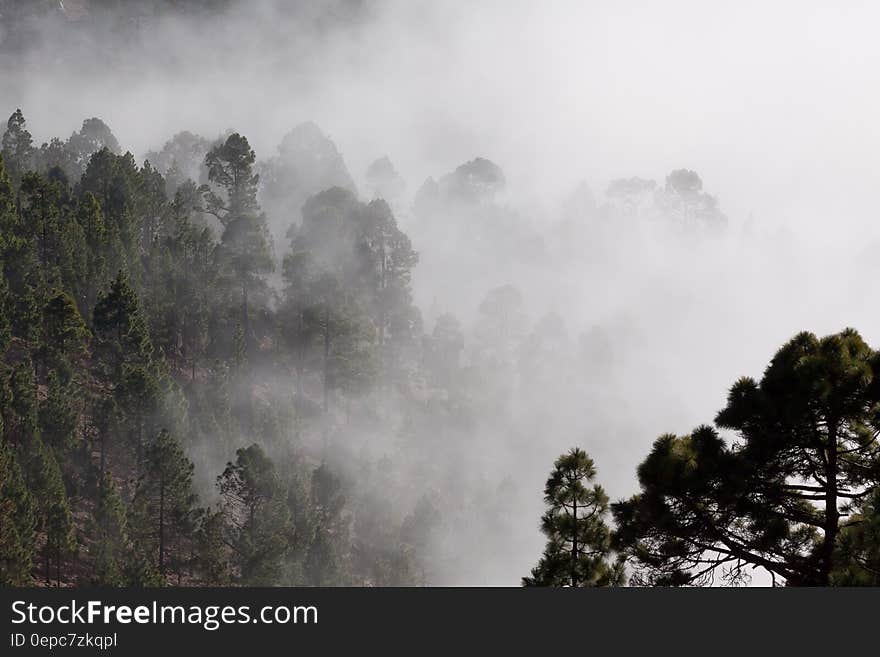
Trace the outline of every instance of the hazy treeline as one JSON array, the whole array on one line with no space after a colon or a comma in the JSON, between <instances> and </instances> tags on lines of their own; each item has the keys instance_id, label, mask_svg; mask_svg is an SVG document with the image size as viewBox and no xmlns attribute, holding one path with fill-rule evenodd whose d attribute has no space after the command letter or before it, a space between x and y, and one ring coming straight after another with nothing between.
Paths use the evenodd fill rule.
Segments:
<instances>
[{"instance_id":1,"label":"hazy treeline","mask_svg":"<svg viewBox=\"0 0 880 657\"><path fill-rule=\"evenodd\" d=\"M470 349L458 320L444 313L427 333L410 294L411 277L419 258L386 200L359 201L339 155L313 124L301 126L285 137L278 157L259 162L245 137L235 132L211 141L181 132L139 166L100 119L88 119L72 137L35 147L21 111L13 113L3 136L3 399L4 579L7 583L100 584L427 584L439 561L461 559L440 538L443 510L452 517L444 530L457 539L455 523L476 517L512 522L518 510L501 506L518 495L503 481L468 510L456 509L461 487L479 494L456 456L481 450L467 439L484 432L487 416L511 417L512 386L554 386L568 370L567 388L594 385L610 375L606 337L593 331L582 335L579 365L563 364L572 353L560 317L550 314L528 331L521 294L511 285L491 290L482 302ZM628 557L637 582L664 584L706 581L719 569L732 581L742 581L748 566L763 567L787 583L874 582L873 486L877 484L877 357L854 332L819 341L800 335L776 357L760 386L746 379L736 385L718 424L741 432L745 444L727 447L709 427L682 438L663 436L639 471L642 494L613 506L617 531L604 525L610 504L603 490L575 483L596 475L584 453L573 452L572 474L548 481L547 552L529 584L622 584ZM608 192L619 205L592 212L616 212L616 221L642 213L690 236L723 230L724 219L694 173L681 169L658 191L647 181L623 180ZM440 211L459 218L490 201L504 174L488 160L476 159L419 191L414 214L430 227ZM302 203L301 222L291 222L277 245L260 199L280 210ZM386 159L372 168L372 183L394 197L394 167ZM809 506L831 498L832 515ZM490 534L504 538L512 532L489 525ZM588 563L581 564L584 546L592 546ZM492 246L515 253L516 243Z\"/></svg>"},{"instance_id":2,"label":"hazy treeline","mask_svg":"<svg viewBox=\"0 0 880 657\"><path fill-rule=\"evenodd\" d=\"M815 157L796 162L780 136L796 133L798 117L771 132L772 106L741 133L718 120L684 121L707 103L701 84L730 95L705 74L725 65L704 48L705 67L681 66L674 55L713 31L698 7L632 18L597 4L480 3L460 9L428 3L385 1L0 2L0 75L9 119L2 133L3 182L0 186L0 406L2 418L0 541L2 581L32 584L513 584L543 555L524 583L543 585L766 583L876 583L876 383L875 240L855 157L847 170L822 166L821 184L810 185ZM618 81L667 101L686 125L663 121L664 109L621 97ZM667 39L648 62L641 55L656 36L681 29L687 38ZM616 56L587 56L567 41L569 35L590 52L598 45ZM811 67L810 89L827 87L822 68ZM761 379L732 383L743 373L758 374L783 343ZM763 72L779 65L755 52ZM785 162L791 181L770 164Z\"/></svg>"}]
</instances>

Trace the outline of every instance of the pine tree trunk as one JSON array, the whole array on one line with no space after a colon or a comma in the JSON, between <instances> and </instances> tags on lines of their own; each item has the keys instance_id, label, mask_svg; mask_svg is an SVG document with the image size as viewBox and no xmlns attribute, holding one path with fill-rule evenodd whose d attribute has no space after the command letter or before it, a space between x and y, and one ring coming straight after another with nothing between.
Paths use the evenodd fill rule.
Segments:
<instances>
[{"instance_id":1,"label":"pine tree trunk","mask_svg":"<svg viewBox=\"0 0 880 657\"><path fill-rule=\"evenodd\" d=\"M833 555L839 529L838 494L837 487L838 463L837 442L838 422L835 418L828 421L828 442L826 452L826 460L825 475L826 479L825 502L824 537L822 547L820 572L818 586L828 586L833 565Z\"/></svg>"},{"instance_id":2,"label":"pine tree trunk","mask_svg":"<svg viewBox=\"0 0 880 657\"><path fill-rule=\"evenodd\" d=\"M577 587L577 575L576 571L577 565L578 553L577 530L578 532L577 517L577 501L575 497L574 501L573 510L574 527L572 539L571 562L571 587Z\"/></svg>"},{"instance_id":3,"label":"pine tree trunk","mask_svg":"<svg viewBox=\"0 0 880 657\"><path fill-rule=\"evenodd\" d=\"M329 411L329 365L330 343L329 309L325 308L324 331L324 348L323 371L323 409L325 416Z\"/></svg>"},{"instance_id":4,"label":"pine tree trunk","mask_svg":"<svg viewBox=\"0 0 880 657\"><path fill-rule=\"evenodd\" d=\"M164 562L165 552L164 529L164 496L165 492L164 487L164 481L160 483L159 516L159 567L160 573L164 575Z\"/></svg>"},{"instance_id":5,"label":"pine tree trunk","mask_svg":"<svg viewBox=\"0 0 880 657\"><path fill-rule=\"evenodd\" d=\"M244 277L242 277L242 304L241 311L242 315L241 320L244 337L244 344L245 356L248 356L248 348L250 339L249 318L248 306L249 302L248 297L248 293L246 281Z\"/></svg>"}]
</instances>

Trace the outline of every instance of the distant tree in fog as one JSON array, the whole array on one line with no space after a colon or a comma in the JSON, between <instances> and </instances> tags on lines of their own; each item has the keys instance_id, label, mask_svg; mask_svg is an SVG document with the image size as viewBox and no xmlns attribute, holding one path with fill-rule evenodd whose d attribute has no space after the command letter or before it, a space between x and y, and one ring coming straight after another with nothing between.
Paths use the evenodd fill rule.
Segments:
<instances>
[{"instance_id":1,"label":"distant tree in fog","mask_svg":"<svg viewBox=\"0 0 880 657\"><path fill-rule=\"evenodd\" d=\"M613 206L618 209L626 216L638 215L640 210L645 204L656 187L655 181L643 179L638 177L633 177L626 179L617 179L611 182L606 191L606 197Z\"/></svg>"},{"instance_id":2,"label":"distant tree in fog","mask_svg":"<svg viewBox=\"0 0 880 657\"><path fill-rule=\"evenodd\" d=\"M376 160L369 165L366 171L366 178L367 184L375 197L383 199L392 204L402 196L406 187L404 180L397 171L389 158L385 156Z\"/></svg>"},{"instance_id":3,"label":"distant tree in fog","mask_svg":"<svg viewBox=\"0 0 880 657\"><path fill-rule=\"evenodd\" d=\"M218 218L223 227L219 248L219 256L228 294L231 298L238 297L240 312L238 321L244 336L244 346L246 353L257 341L252 326L253 306L264 304L267 291L265 276L274 270L271 248L271 241L266 224L266 219L257 201L258 175L253 172L255 155L246 138L234 132L221 144L212 148L205 158L209 179L213 187L204 188L205 211Z\"/></svg>"},{"instance_id":4,"label":"distant tree in fog","mask_svg":"<svg viewBox=\"0 0 880 657\"><path fill-rule=\"evenodd\" d=\"M173 196L179 186L189 179L196 183L201 184L208 182L205 158L211 147L210 141L186 130L175 135L157 151L151 151L146 154L146 159L166 178L168 196Z\"/></svg>"},{"instance_id":5,"label":"distant tree in fog","mask_svg":"<svg viewBox=\"0 0 880 657\"><path fill-rule=\"evenodd\" d=\"M695 229L718 230L724 228L728 218L720 211L716 198L704 192L702 180L696 172L686 169L672 171L667 177L665 187L655 192L655 203L661 214L669 219L674 225L687 231Z\"/></svg>"},{"instance_id":6,"label":"distant tree in fog","mask_svg":"<svg viewBox=\"0 0 880 657\"><path fill-rule=\"evenodd\" d=\"M217 485L222 497L225 517L224 536L233 553L232 560L237 582L248 585L269 585L278 581L281 575L282 561L288 548L291 531L290 514L286 502L286 493L272 462L260 447L256 444L236 450L236 461L228 463L225 470L217 479Z\"/></svg>"},{"instance_id":7,"label":"distant tree in fog","mask_svg":"<svg viewBox=\"0 0 880 657\"><path fill-rule=\"evenodd\" d=\"M26 121L20 109L17 109L8 119L6 130L0 143L0 149L6 165L7 172L15 186L19 185L25 172L33 169L35 151L32 141L32 137L26 126Z\"/></svg>"}]
</instances>

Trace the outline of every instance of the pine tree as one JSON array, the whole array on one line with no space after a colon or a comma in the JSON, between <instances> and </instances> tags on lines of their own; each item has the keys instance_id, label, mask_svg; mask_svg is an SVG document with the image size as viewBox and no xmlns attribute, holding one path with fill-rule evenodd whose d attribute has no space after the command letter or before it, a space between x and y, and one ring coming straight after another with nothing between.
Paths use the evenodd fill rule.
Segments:
<instances>
[{"instance_id":1,"label":"pine tree","mask_svg":"<svg viewBox=\"0 0 880 657\"><path fill-rule=\"evenodd\" d=\"M121 377L123 364L144 365L150 361L152 350L146 322L141 311L140 302L124 271L120 270L107 293L100 297L95 307L93 324L96 340L96 356L103 369L103 376L117 380Z\"/></svg>"},{"instance_id":2,"label":"pine tree","mask_svg":"<svg viewBox=\"0 0 880 657\"><path fill-rule=\"evenodd\" d=\"M28 489L14 448L4 441L0 441L0 586L21 586L29 584L36 539L36 520L34 502Z\"/></svg>"},{"instance_id":3,"label":"pine tree","mask_svg":"<svg viewBox=\"0 0 880 657\"><path fill-rule=\"evenodd\" d=\"M38 335L40 308L37 291L42 287L44 279L37 256L36 241L26 226L22 222L16 204L14 191L2 159L0 157L0 249L0 264L2 264L6 290L6 309L12 335L27 341L36 339Z\"/></svg>"},{"instance_id":4,"label":"pine tree","mask_svg":"<svg viewBox=\"0 0 880 657\"><path fill-rule=\"evenodd\" d=\"M195 563L200 583L207 586L219 586L228 584L230 579L228 567L229 563L226 545L224 541L224 515L222 511L203 510L198 522L198 527L195 537Z\"/></svg>"},{"instance_id":5,"label":"pine tree","mask_svg":"<svg viewBox=\"0 0 880 657\"><path fill-rule=\"evenodd\" d=\"M42 338L39 352L43 370L56 370L65 382L70 380L73 366L86 352L89 333L73 298L65 292L55 289L43 309Z\"/></svg>"},{"instance_id":6,"label":"pine tree","mask_svg":"<svg viewBox=\"0 0 880 657\"><path fill-rule=\"evenodd\" d=\"M38 503L42 517L42 524L45 534L45 540L43 550L46 583L49 584L52 575L50 566L54 561L56 586L61 586L64 558L73 553L76 547L73 517L60 468L52 451L43 445L40 457L42 473L40 477Z\"/></svg>"},{"instance_id":7,"label":"pine tree","mask_svg":"<svg viewBox=\"0 0 880 657\"><path fill-rule=\"evenodd\" d=\"M17 252L10 250L6 252L4 259L7 264L7 274L16 264L23 265L23 269L10 275L8 280L15 283L10 286L12 292L10 296L10 319L12 335L31 345L38 341L40 336L40 311L41 301L40 297L39 278L36 268L28 271L32 253L31 249L24 240L14 237L6 242L14 248L21 247ZM16 276L20 273L21 277Z\"/></svg>"},{"instance_id":8,"label":"pine tree","mask_svg":"<svg viewBox=\"0 0 880 657\"><path fill-rule=\"evenodd\" d=\"M64 159L70 165L70 170L66 171L69 178L76 180L85 175L91 159L94 154L104 150L113 155L120 153L121 149L115 137L109 127L100 119L96 117L92 117L83 121L80 131L73 133L62 147Z\"/></svg>"},{"instance_id":9,"label":"pine tree","mask_svg":"<svg viewBox=\"0 0 880 657\"><path fill-rule=\"evenodd\" d=\"M151 370L143 366L125 364L120 379L113 392L114 401L119 412L118 420L123 445L128 448L129 456L133 457L132 464L138 476L141 472L148 440L157 432L161 421L160 413L163 394L161 383Z\"/></svg>"},{"instance_id":10,"label":"pine tree","mask_svg":"<svg viewBox=\"0 0 880 657\"><path fill-rule=\"evenodd\" d=\"M388 204L382 200L373 200L363 211L361 244L358 249L362 259L362 278L369 282L373 321L377 329L377 342L381 357L381 376L384 384L395 382L399 384L405 381L406 352L413 349L415 341L421 330L421 316L412 304L411 281L412 270L418 262L418 255L413 249L409 238L400 230Z\"/></svg>"},{"instance_id":11,"label":"pine tree","mask_svg":"<svg viewBox=\"0 0 880 657\"><path fill-rule=\"evenodd\" d=\"M575 587L617 585L623 583L623 560L611 564L611 533L603 518L608 514L608 498L601 486L595 484L589 487L596 474L593 462L582 449L574 448L556 460L553 470L545 485L545 500L549 508L542 518L541 528L548 540L543 556L529 577L523 578L523 586L568 586Z\"/></svg>"},{"instance_id":12,"label":"pine tree","mask_svg":"<svg viewBox=\"0 0 880 657\"><path fill-rule=\"evenodd\" d=\"M464 349L464 338L459 321L452 315L447 313L438 317L434 328L424 347L423 355L425 368L433 385L450 393L454 392L460 385L459 375L461 366L461 355Z\"/></svg>"},{"instance_id":13,"label":"pine tree","mask_svg":"<svg viewBox=\"0 0 880 657\"><path fill-rule=\"evenodd\" d=\"M99 203L92 193L88 192L82 196L77 206L76 217L85 244L84 255L85 259L83 280L77 286L77 301L84 315L91 316L98 298L99 293L105 286L108 281L108 269L118 263L118 258L110 251L111 235L107 230Z\"/></svg>"},{"instance_id":14,"label":"pine tree","mask_svg":"<svg viewBox=\"0 0 880 657\"><path fill-rule=\"evenodd\" d=\"M305 561L305 573L307 584L318 586L342 585L348 582L348 556L346 552L349 530L349 519L344 513L345 500L340 479L332 472L326 464L322 464L312 472L311 485L311 501L314 517L314 532Z\"/></svg>"},{"instance_id":15,"label":"pine tree","mask_svg":"<svg viewBox=\"0 0 880 657\"><path fill-rule=\"evenodd\" d=\"M65 556L73 550L74 545L72 516L62 475L54 451L44 443L39 431L37 386L32 363L27 358L17 366L12 375L12 409L17 418L18 431L15 437L15 443L23 457L23 470L26 484L35 502L38 529L44 536L42 551L45 579L48 585L51 578L50 565L53 561L56 566L56 582L60 584L62 563Z\"/></svg>"},{"instance_id":16,"label":"pine tree","mask_svg":"<svg viewBox=\"0 0 880 657\"><path fill-rule=\"evenodd\" d=\"M106 586L121 586L124 582L124 572L129 550L125 509L115 484L109 472L104 472L98 488L97 503L91 528L92 542L90 548L94 561L92 582L97 585Z\"/></svg>"},{"instance_id":17,"label":"pine tree","mask_svg":"<svg viewBox=\"0 0 880 657\"><path fill-rule=\"evenodd\" d=\"M13 184L18 188L25 173L34 168L35 163L34 159L35 153L30 132L26 129L26 121L20 109L16 109L7 121L7 127L0 143L0 151L5 161Z\"/></svg>"},{"instance_id":18,"label":"pine tree","mask_svg":"<svg viewBox=\"0 0 880 657\"><path fill-rule=\"evenodd\" d=\"M42 278L49 287L59 287L70 290L78 290L84 283L87 262L86 245L82 229L75 216L75 203L69 187L65 180L52 177L56 170L52 170L45 176L32 172L25 175L22 181L19 196L20 234L33 242L36 256L42 272Z\"/></svg>"},{"instance_id":19,"label":"pine tree","mask_svg":"<svg viewBox=\"0 0 880 657\"><path fill-rule=\"evenodd\" d=\"M81 195L91 193L99 202L110 243L120 245L116 256L121 256L122 262L112 264L118 268L125 267L132 279L138 282L140 271L140 259L141 231L144 219L138 206L139 200L140 174L132 154L116 155L107 148L102 148L90 156L87 167L83 175L78 188Z\"/></svg>"},{"instance_id":20,"label":"pine tree","mask_svg":"<svg viewBox=\"0 0 880 657\"><path fill-rule=\"evenodd\" d=\"M52 448L56 454L63 458L69 457L75 445L77 424L80 411L77 401L76 386L62 381L61 377L53 369L48 376L46 397L40 402L39 411L39 421L40 429L44 442Z\"/></svg>"},{"instance_id":21,"label":"pine tree","mask_svg":"<svg viewBox=\"0 0 880 657\"><path fill-rule=\"evenodd\" d=\"M11 371L9 378L9 391L8 404L4 405L3 411L5 415L4 420L7 440L15 447L22 445L26 446L31 439L38 434L37 410L38 406L37 387L33 363L30 358L26 356ZM24 452L28 457L31 454Z\"/></svg>"},{"instance_id":22,"label":"pine tree","mask_svg":"<svg viewBox=\"0 0 880 657\"><path fill-rule=\"evenodd\" d=\"M5 353L12 337L11 324L9 317L10 309L10 297L8 285L3 274L3 263L0 259L0 354ZM0 254L3 250L2 235L0 235Z\"/></svg>"},{"instance_id":23,"label":"pine tree","mask_svg":"<svg viewBox=\"0 0 880 657\"><path fill-rule=\"evenodd\" d=\"M289 512L286 503L286 496L273 464L260 447L255 444L236 451L236 462L228 463L225 470L218 478L218 487L223 499L223 510L225 518L225 540L234 553L232 559L237 582L247 585L267 585L276 581L281 571L281 563L289 544L291 532Z\"/></svg>"},{"instance_id":24,"label":"pine tree","mask_svg":"<svg viewBox=\"0 0 880 657\"><path fill-rule=\"evenodd\" d=\"M163 429L146 450L144 471L137 485L133 505L141 511L137 523L141 540L150 546L150 557L155 559L156 569L161 576L165 576L170 555L174 550L176 538L186 531L186 520L192 512L195 496L192 488L193 466L172 434Z\"/></svg>"},{"instance_id":25,"label":"pine tree","mask_svg":"<svg viewBox=\"0 0 880 657\"><path fill-rule=\"evenodd\" d=\"M264 216L261 212L256 196L259 177L253 173L255 155L246 138L235 132L208 153L205 160L211 182L221 194L205 188L205 211L217 217L223 226L218 254L227 279L226 283L230 298L239 298L239 322L244 333L246 350L250 350L255 341L251 317L254 304L263 303L267 290L265 275L274 270L274 264L271 255L271 241Z\"/></svg>"},{"instance_id":26,"label":"pine tree","mask_svg":"<svg viewBox=\"0 0 880 657\"><path fill-rule=\"evenodd\" d=\"M430 574L428 570L431 561L430 548L440 526L442 518L440 512L427 496L423 495L419 500L413 510L403 521L400 528L400 539L404 547L405 553L412 555L411 560L414 566L418 567L421 583L427 583Z\"/></svg>"},{"instance_id":27,"label":"pine tree","mask_svg":"<svg viewBox=\"0 0 880 657\"><path fill-rule=\"evenodd\" d=\"M640 494L614 505L618 544L633 556L639 579L648 584L710 584L716 575L736 584L748 578L748 570L759 568L790 586L827 586L832 582L837 563L842 533L854 525L850 516L880 484L880 447L878 443L880 395L880 353L870 348L854 329L820 338L804 331L779 348L759 381L744 376L730 388L726 407L715 416L716 426L735 432L732 441L723 437L711 426L699 426L687 436L667 434L659 437L638 470Z\"/></svg>"}]
</instances>

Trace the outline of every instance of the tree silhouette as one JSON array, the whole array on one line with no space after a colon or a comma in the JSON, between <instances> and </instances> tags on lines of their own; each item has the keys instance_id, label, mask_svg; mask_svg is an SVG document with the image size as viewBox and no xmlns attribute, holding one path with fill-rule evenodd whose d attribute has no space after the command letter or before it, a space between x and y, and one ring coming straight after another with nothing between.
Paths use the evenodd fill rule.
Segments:
<instances>
[{"instance_id":1,"label":"tree silhouette","mask_svg":"<svg viewBox=\"0 0 880 657\"><path fill-rule=\"evenodd\" d=\"M827 586L832 580L841 532L863 522L853 515L880 482L880 412L880 376L880 355L868 347L856 331L849 329L821 339L809 333L800 333L777 352L760 381L742 377L730 390L727 405L716 417L717 426L735 432L737 439L729 446L712 427L702 426L687 436L661 435L650 454L638 469L641 494L614 506L619 545L630 552L641 569L637 579L648 584L710 583L718 574L734 583L748 578L749 569L761 568L790 585Z\"/></svg>"},{"instance_id":2,"label":"tree silhouette","mask_svg":"<svg viewBox=\"0 0 880 657\"><path fill-rule=\"evenodd\" d=\"M523 586L568 586L575 587L621 585L624 576L622 560L611 563L611 532L603 520L608 512L608 498L601 486L597 484L590 485L596 474L593 462L582 449L574 448L558 458L545 486L545 498L548 508L541 520L541 529L548 539L544 554L530 576L523 578Z\"/></svg>"}]
</instances>

